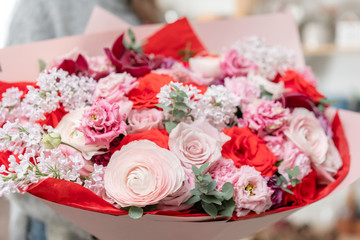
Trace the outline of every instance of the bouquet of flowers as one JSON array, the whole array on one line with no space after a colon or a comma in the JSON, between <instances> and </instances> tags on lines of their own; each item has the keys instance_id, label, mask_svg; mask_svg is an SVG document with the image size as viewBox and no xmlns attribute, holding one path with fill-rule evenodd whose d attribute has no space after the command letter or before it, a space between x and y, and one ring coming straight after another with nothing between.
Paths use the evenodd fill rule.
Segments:
<instances>
[{"instance_id":1,"label":"bouquet of flowers","mask_svg":"<svg viewBox=\"0 0 360 240\"><path fill-rule=\"evenodd\" d=\"M24 83L2 84L2 97L0 111L0 148L2 165L0 169L0 194L26 191L45 199L82 209L115 215L128 215L135 219L151 214L185 217L221 216L231 221L262 216L304 206L329 194L347 175L350 163L349 150L339 116L329 120L324 113L328 105L326 98L316 88L317 80L309 68L296 68L296 55L291 49L267 44L265 39L250 36L240 39L217 54L208 53L185 18L163 28L143 42L137 42L131 30L117 38L111 48L105 46L103 55L90 57L76 50L47 63L40 61L41 71L36 83ZM169 34L177 30L180 35Z\"/></svg>"}]
</instances>

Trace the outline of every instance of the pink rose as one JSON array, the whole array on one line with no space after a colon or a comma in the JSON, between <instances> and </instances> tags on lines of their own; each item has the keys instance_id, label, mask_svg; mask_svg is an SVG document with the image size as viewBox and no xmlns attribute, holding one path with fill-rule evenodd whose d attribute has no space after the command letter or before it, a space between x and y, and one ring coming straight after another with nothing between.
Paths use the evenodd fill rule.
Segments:
<instances>
[{"instance_id":1,"label":"pink rose","mask_svg":"<svg viewBox=\"0 0 360 240\"><path fill-rule=\"evenodd\" d=\"M295 108L292 113L292 117L289 128L284 131L285 135L296 145L309 156L313 164L321 164L325 161L329 146L328 139L319 121L315 116L314 113L304 108Z\"/></svg>"},{"instance_id":2,"label":"pink rose","mask_svg":"<svg viewBox=\"0 0 360 240\"><path fill-rule=\"evenodd\" d=\"M130 128L129 132L134 133L142 132L147 130L154 129L158 129L163 128L162 122L163 116L163 115L162 111L160 111L154 108L150 109L146 108L141 108L143 109L135 109L130 112L128 119L129 124Z\"/></svg>"},{"instance_id":3,"label":"pink rose","mask_svg":"<svg viewBox=\"0 0 360 240\"><path fill-rule=\"evenodd\" d=\"M243 109L243 118L247 126L254 131L258 131L257 132L259 136L266 135L284 127L289 122L290 118L290 113L289 109L283 107L281 103L270 100L263 99L259 99L247 105Z\"/></svg>"},{"instance_id":4,"label":"pink rose","mask_svg":"<svg viewBox=\"0 0 360 240\"><path fill-rule=\"evenodd\" d=\"M188 169L184 169L186 175L186 179L183 183L179 190L174 193L169 195L159 202L158 207L157 209L161 210L165 210L180 211L188 209L192 207L194 205L189 204L185 204L185 203L192 195L189 191L195 188L195 177L192 171Z\"/></svg>"},{"instance_id":5,"label":"pink rose","mask_svg":"<svg viewBox=\"0 0 360 240\"><path fill-rule=\"evenodd\" d=\"M338 151L332 139L328 139L329 148L326 155L326 160L321 164L314 164L314 167L317 173L318 177L319 184L323 184L327 185L335 180L333 177L337 174L338 170L342 167L343 163Z\"/></svg>"},{"instance_id":6,"label":"pink rose","mask_svg":"<svg viewBox=\"0 0 360 240\"><path fill-rule=\"evenodd\" d=\"M183 166L188 169L191 169L193 165L199 167L205 163L209 162L210 165L214 163L220 159L221 155L222 145L231 138L220 132L215 128L203 119L199 119L191 124L187 124L183 122L179 123L177 127L172 130L169 136L169 148L180 160Z\"/></svg>"},{"instance_id":7,"label":"pink rose","mask_svg":"<svg viewBox=\"0 0 360 240\"><path fill-rule=\"evenodd\" d=\"M233 183L235 178L238 171L232 160L224 158L220 158L215 164L209 168L209 172L211 176L216 182L217 183L216 190L221 190L223 185L227 182Z\"/></svg>"},{"instance_id":8,"label":"pink rose","mask_svg":"<svg viewBox=\"0 0 360 240\"><path fill-rule=\"evenodd\" d=\"M139 85L136 79L129 74L124 72L125 73L112 73L106 77L99 80L94 93L94 97L97 101L97 99L104 99L111 104L116 103L122 99L127 94L133 89Z\"/></svg>"},{"instance_id":9,"label":"pink rose","mask_svg":"<svg viewBox=\"0 0 360 240\"><path fill-rule=\"evenodd\" d=\"M124 134L127 127L126 123L124 122L125 118L125 114L120 114L119 110L119 106L116 104L110 104L104 100L99 100L90 108L85 110L80 127L77 129L85 135L86 139L86 144L91 144L104 145L108 148L111 141L121 134Z\"/></svg>"},{"instance_id":10,"label":"pink rose","mask_svg":"<svg viewBox=\"0 0 360 240\"><path fill-rule=\"evenodd\" d=\"M293 170L297 165L298 167L299 165L300 173L296 179L301 180L306 176L312 171L311 166L311 162L309 157L295 145L292 142L288 141L284 143L283 150L283 161L281 164L278 168L279 173L283 175L287 180L289 180L288 175L284 170L289 169Z\"/></svg>"},{"instance_id":11,"label":"pink rose","mask_svg":"<svg viewBox=\"0 0 360 240\"><path fill-rule=\"evenodd\" d=\"M220 66L223 72L226 76L246 76L250 71L259 69L258 68L258 66L250 60L241 55L234 49L229 51L224 55L224 57L222 61L221 60Z\"/></svg>"},{"instance_id":12,"label":"pink rose","mask_svg":"<svg viewBox=\"0 0 360 240\"><path fill-rule=\"evenodd\" d=\"M234 198L236 205L235 210L238 217L247 215L250 211L254 211L258 214L267 210L272 206L271 195L272 197L273 191L271 188L267 186L267 181L262 177L260 172L256 171L254 167L246 166L246 165L241 167L239 171L236 175L234 182Z\"/></svg>"},{"instance_id":13,"label":"pink rose","mask_svg":"<svg viewBox=\"0 0 360 240\"><path fill-rule=\"evenodd\" d=\"M275 155L277 159L283 159L284 153L284 148L285 138L284 134L281 133L269 135L264 136L263 139L266 143L267 148Z\"/></svg>"},{"instance_id":14,"label":"pink rose","mask_svg":"<svg viewBox=\"0 0 360 240\"><path fill-rule=\"evenodd\" d=\"M124 97L120 99L117 103L118 107L119 105L119 110L120 114L125 114L127 117L130 113L130 110L131 112L133 106L133 102L128 99L127 97Z\"/></svg>"},{"instance_id":15,"label":"pink rose","mask_svg":"<svg viewBox=\"0 0 360 240\"><path fill-rule=\"evenodd\" d=\"M113 154L105 171L104 180L104 184L107 195L122 207L134 206L141 207L155 204L177 191L181 188L186 178L185 173L178 158L171 152L166 149L160 147L151 141L145 140L131 142L120 149Z\"/></svg>"},{"instance_id":16,"label":"pink rose","mask_svg":"<svg viewBox=\"0 0 360 240\"><path fill-rule=\"evenodd\" d=\"M250 81L245 77L234 77L230 78L228 77L224 79L225 88L232 92L237 96L240 97L240 105L246 104L250 103L256 99L260 98L261 91L259 86L255 83Z\"/></svg>"}]
</instances>

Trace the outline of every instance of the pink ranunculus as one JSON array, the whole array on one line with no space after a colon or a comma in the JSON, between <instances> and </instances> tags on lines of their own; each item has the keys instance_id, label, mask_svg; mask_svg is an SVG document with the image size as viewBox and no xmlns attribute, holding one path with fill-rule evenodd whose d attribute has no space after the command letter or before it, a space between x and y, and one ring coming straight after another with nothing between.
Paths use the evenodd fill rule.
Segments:
<instances>
[{"instance_id":1,"label":"pink ranunculus","mask_svg":"<svg viewBox=\"0 0 360 240\"><path fill-rule=\"evenodd\" d=\"M118 107L119 105L119 110L120 114L125 114L127 117L130 113L130 110L131 112L133 106L133 102L128 99L127 97L124 97L120 99L117 103Z\"/></svg>"},{"instance_id":2,"label":"pink ranunculus","mask_svg":"<svg viewBox=\"0 0 360 240\"><path fill-rule=\"evenodd\" d=\"M166 149L160 147L151 141L145 140L131 142L120 149L113 154L105 171L104 179L104 183L107 194L111 198L122 207L135 206L142 207L159 203L163 199L179 190L182 186L186 178L184 170L181 165L179 160L173 153Z\"/></svg>"},{"instance_id":3,"label":"pink ranunculus","mask_svg":"<svg viewBox=\"0 0 360 240\"><path fill-rule=\"evenodd\" d=\"M290 141L288 141L284 143L283 150L283 161L279 167L278 168L279 173L283 175L287 180L289 180L288 175L284 170L289 169L293 170L296 166L299 166L300 172L296 179L301 180L306 176L312 171L311 166L311 162L309 157L294 144Z\"/></svg>"},{"instance_id":4,"label":"pink ranunculus","mask_svg":"<svg viewBox=\"0 0 360 240\"><path fill-rule=\"evenodd\" d=\"M211 176L216 182L217 183L216 190L221 190L223 185L227 182L234 183L234 179L238 170L235 165L233 161L225 158L220 158L217 162L210 167L208 172L209 172Z\"/></svg>"},{"instance_id":5,"label":"pink ranunculus","mask_svg":"<svg viewBox=\"0 0 360 240\"><path fill-rule=\"evenodd\" d=\"M194 72L189 72L188 74L188 78L190 82L194 83L200 86L208 86L212 84L214 82L215 78L211 77L205 77L198 73Z\"/></svg>"},{"instance_id":6,"label":"pink ranunculus","mask_svg":"<svg viewBox=\"0 0 360 240\"><path fill-rule=\"evenodd\" d=\"M92 162L93 161L84 159L82 154L79 152L75 150L75 149L65 145L60 145L58 148L64 155L68 157L71 156L76 156L81 160L81 164L83 164L83 168L78 171L81 176L86 177L95 170ZM73 165L72 165L68 167L73 167Z\"/></svg>"},{"instance_id":7,"label":"pink ranunculus","mask_svg":"<svg viewBox=\"0 0 360 240\"><path fill-rule=\"evenodd\" d=\"M243 109L243 118L248 127L253 130L257 132L259 136L262 136L273 132L287 125L290 119L291 115L289 109L283 107L281 103L270 100L263 99L259 99L247 105Z\"/></svg>"},{"instance_id":8,"label":"pink ranunculus","mask_svg":"<svg viewBox=\"0 0 360 240\"><path fill-rule=\"evenodd\" d=\"M326 155L328 151L329 147L328 138L325 133L319 121L315 116L314 113L304 108L295 108L292 114L290 124L288 129L284 131L285 135L296 145L309 156L313 164L322 164L326 159Z\"/></svg>"},{"instance_id":9,"label":"pink ranunculus","mask_svg":"<svg viewBox=\"0 0 360 240\"><path fill-rule=\"evenodd\" d=\"M96 100L100 99L104 99L111 104L116 103L122 99L127 94L139 84L134 77L127 73L112 73L104 78L100 79L97 85L94 93L94 97Z\"/></svg>"},{"instance_id":10,"label":"pink ranunculus","mask_svg":"<svg viewBox=\"0 0 360 240\"><path fill-rule=\"evenodd\" d=\"M241 55L234 49L232 49L225 54L220 64L220 66L225 76L246 76L250 71L257 70L258 66L250 60Z\"/></svg>"},{"instance_id":11,"label":"pink ranunculus","mask_svg":"<svg viewBox=\"0 0 360 240\"><path fill-rule=\"evenodd\" d=\"M132 133L136 133L141 132L152 129L159 129L163 128L162 122L163 116L163 112L156 109L155 108L151 109L145 108L141 108L143 109L135 109L130 112L128 119L129 125L130 127L129 132Z\"/></svg>"},{"instance_id":12,"label":"pink ranunculus","mask_svg":"<svg viewBox=\"0 0 360 240\"><path fill-rule=\"evenodd\" d=\"M184 169L187 178L186 179L183 183L183 184L179 189L179 190L161 200L157 206L158 206L158 210L165 210L180 211L188 209L192 207L194 205L190 204L185 204L185 203L192 195L189 191L195 188L195 177L192 171L188 169Z\"/></svg>"},{"instance_id":13,"label":"pink ranunculus","mask_svg":"<svg viewBox=\"0 0 360 240\"><path fill-rule=\"evenodd\" d=\"M245 77L234 77L230 78L228 77L224 79L224 81L225 87L239 97L240 97L240 106L246 104L248 104L256 99L260 98L261 91L259 85L255 83L250 81Z\"/></svg>"},{"instance_id":14,"label":"pink ranunculus","mask_svg":"<svg viewBox=\"0 0 360 240\"><path fill-rule=\"evenodd\" d=\"M282 82L276 83L268 80L262 76L258 75L254 72L250 72L247 76L247 79L252 82L256 83L258 85L263 87L265 91L272 94L272 100L275 100L281 98L282 96L286 91L286 90L284 87L284 82Z\"/></svg>"},{"instance_id":15,"label":"pink ranunculus","mask_svg":"<svg viewBox=\"0 0 360 240\"><path fill-rule=\"evenodd\" d=\"M267 186L267 181L262 177L260 172L256 171L254 167L246 166L246 165L241 167L239 171L236 175L234 182L234 199L236 204L235 211L238 217L247 215L250 211L254 211L258 214L267 210L272 206L271 195L272 197L273 191L271 188Z\"/></svg>"},{"instance_id":16,"label":"pink ranunculus","mask_svg":"<svg viewBox=\"0 0 360 240\"><path fill-rule=\"evenodd\" d=\"M205 119L199 119L191 124L187 124L183 122L179 123L177 127L172 130L169 136L169 147L172 152L179 158L183 166L188 169L191 169L193 165L199 167L205 163L209 162L210 166L214 163L221 158L222 145L231 138L225 135L226 134L220 132L206 121Z\"/></svg>"},{"instance_id":17,"label":"pink ranunculus","mask_svg":"<svg viewBox=\"0 0 360 240\"><path fill-rule=\"evenodd\" d=\"M271 152L280 160L283 159L284 155L284 149L285 137L282 131L279 131L277 134L267 135L263 137L263 139L266 143L266 145Z\"/></svg>"},{"instance_id":18,"label":"pink ranunculus","mask_svg":"<svg viewBox=\"0 0 360 240\"><path fill-rule=\"evenodd\" d=\"M119 110L119 106L116 104L110 104L104 100L99 100L90 108L85 110L80 127L77 129L85 135L86 139L86 144L91 144L104 145L108 148L111 141L121 134L125 133L127 126L125 122L125 114L120 114Z\"/></svg>"}]
</instances>

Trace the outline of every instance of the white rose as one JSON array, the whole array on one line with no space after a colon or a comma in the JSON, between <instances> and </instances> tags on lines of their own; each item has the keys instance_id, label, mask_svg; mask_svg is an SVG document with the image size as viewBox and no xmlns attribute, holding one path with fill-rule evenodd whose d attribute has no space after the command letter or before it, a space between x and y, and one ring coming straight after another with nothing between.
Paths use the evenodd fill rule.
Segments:
<instances>
[{"instance_id":1,"label":"white rose","mask_svg":"<svg viewBox=\"0 0 360 240\"><path fill-rule=\"evenodd\" d=\"M82 151L84 158L88 160L94 155L104 153L98 150L106 147L107 146L99 145L94 145L90 144L85 146L85 137L83 133L77 130L80 125L84 110L85 110L83 107L82 109L78 109L70 112L64 116L58 124L54 130L61 134L61 140L66 143Z\"/></svg>"},{"instance_id":2,"label":"white rose","mask_svg":"<svg viewBox=\"0 0 360 240\"><path fill-rule=\"evenodd\" d=\"M221 73L220 62L220 58L218 57L210 56L207 56L203 57L198 57L190 58L189 61L189 65L191 70L195 73L199 73L202 77L207 78L215 78L220 76L222 72Z\"/></svg>"},{"instance_id":3,"label":"white rose","mask_svg":"<svg viewBox=\"0 0 360 240\"><path fill-rule=\"evenodd\" d=\"M209 166L221 158L222 145L226 142L232 139L225 134L220 132L215 128L203 119L199 119L194 122L190 125L182 122L178 124L178 126L172 130L169 136L169 147L172 152L181 160L183 166L188 169L191 169L193 164L198 167L208 162L211 164Z\"/></svg>"},{"instance_id":4,"label":"white rose","mask_svg":"<svg viewBox=\"0 0 360 240\"><path fill-rule=\"evenodd\" d=\"M159 129L163 127L162 125L163 113L155 108L151 109L145 108L141 108L143 109L135 109L130 112L128 119L129 124L131 133L136 133L141 132L152 129Z\"/></svg>"},{"instance_id":5,"label":"white rose","mask_svg":"<svg viewBox=\"0 0 360 240\"><path fill-rule=\"evenodd\" d=\"M259 75L257 75L253 72L251 72L247 75L247 79L259 85L260 86L262 85L266 91L272 94L272 99L274 100L279 99L286 90L285 90L284 86L284 82L275 83L270 81L263 77Z\"/></svg>"}]
</instances>

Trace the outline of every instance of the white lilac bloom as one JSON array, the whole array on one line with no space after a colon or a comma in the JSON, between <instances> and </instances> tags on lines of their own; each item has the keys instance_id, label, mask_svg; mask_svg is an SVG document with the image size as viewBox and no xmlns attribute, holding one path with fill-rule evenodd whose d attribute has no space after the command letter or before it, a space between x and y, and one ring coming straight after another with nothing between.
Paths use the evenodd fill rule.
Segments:
<instances>
[{"instance_id":1,"label":"white lilac bloom","mask_svg":"<svg viewBox=\"0 0 360 240\"><path fill-rule=\"evenodd\" d=\"M96 82L91 78L85 77L81 77L74 75L69 75L67 71L53 69L48 72L41 73L38 79L37 86L40 88L28 87L29 91L22 102L22 106L23 114L33 122L45 118L43 114L53 112L60 107L60 102L64 107L68 111L72 110L90 105L93 99L93 94L96 87Z\"/></svg>"},{"instance_id":2,"label":"white lilac bloom","mask_svg":"<svg viewBox=\"0 0 360 240\"><path fill-rule=\"evenodd\" d=\"M216 86L212 85L207 90L200 100L197 103L196 108L192 112L193 116L197 119L204 117L214 126L218 129L221 130L233 122L235 118L235 114L240 103L240 98L230 91L221 85Z\"/></svg>"},{"instance_id":3,"label":"white lilac bloom","mask_svg":"<svg viewBox=\"0 0 360 240\"><path fill-rule=\"evenodd\" d=\"M295 52L284 47L275 45L271 46L267 45L264 39L257 37L249 37L235 43L231 48L237 50L239 54L255 63L258 67L257 72L264 77L268 79L274 79L277 74L283 72L288 69L294 69L296 65L296 56Z\"/></svg>"}]
</instances>

